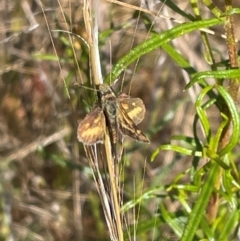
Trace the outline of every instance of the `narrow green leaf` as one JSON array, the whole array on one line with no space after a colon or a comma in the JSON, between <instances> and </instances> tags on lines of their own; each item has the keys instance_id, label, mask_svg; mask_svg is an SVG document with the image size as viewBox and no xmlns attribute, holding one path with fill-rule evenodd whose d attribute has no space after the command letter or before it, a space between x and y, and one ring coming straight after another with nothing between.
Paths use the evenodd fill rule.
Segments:
<instances>
[{"instance_id":1,"label":"narrow green leaf","mask_svg":"<svg viewBox=\"0 0 240 241\"><path fill-rule=\"evenodd\" d=\"M216 17L220 17L222 15L222 11L216 6L213 4L211 0L203 0L203 1L205 4L211 11Z\"/></svg>"},{"instance_id":2,"label":"narrow green leaf","mask_svg":"<svg viewBox=\"0 0 240 241\"><path fill-rule=\"evenodd\" d=\"M191 150L175 145L161 145L159 148L154 151L151 157L151 161L153 161L157 155L158 155L161 150L167 151L168 150L180 153L184 155L190 155L188 156L192 155L201 157L202 156L202 152Z\"/></svg>"},{"instance_id":3,"label":"narrow green leaf","mask_svg":"<svg viewBox=\"0 0 240 241\"><path fill-rule=\"evenodd\" d=\"M196 104L195 103L197 113L200 121L203 127L205 134L206 138L207 137L208 143L208 145L211 137L211 135L210 124L207 116L204 110L203 109L202 105L203 99L207 94L209 91L213 89L213 86L207 86L201 91L197 99Z\"/></svg>"},{"instance_id":4,"label":"narrow green leaf","mask_svg":"<svg viewBox=\"0 0 240 241\"><path fill-rule=\"evenodd\" d=\"M177 236L177 237L181 237L182 233L182 228L179 224L176 219L173 219L169 214L171 213L165 209L167 208L165 208L163 203L161 203L160 206L160 212L162 216L165 221L165 223L166 223L170 226L172 230Z\"/></svg>"},{"instance_id":5,"label":"narrow green leaf","mask_svg":"<svg viewBox=\"0 0 240 241\"><path fill-rule=\"evenodd\" d=\"M224 219L225 221L223 229L221 230L221 234L218 239L219 240L230 240L230 239L232 232L232 231L238 222L239 220L239 210L237 209L230 211L228 217Z\"/></svg>"},{"instance_id":6,"label":"narrow green leaf","mask_svg":"<svg viewBox=\"0 0 240 241\"><path fill-rule=\"evenodd\" d=\"M140 57L158 48L162 45L174 39L190 32L194 31L198 29L210 27L220 24L224 22L224 19L220 19L215 18L211 19L181 24L175 27L156 36L156 35L137 46L128 53L128 54L121 58L113 68L111 73L107 75L104 82L110 83L111 79L115 80L128 66Z\"/></svg>"},{"instance_id":7,"label":"narrow green leaf","mask_svg":"<svg viewBox=\"0 0 240 241\"><path fill-rule=\"evenodd\" d=\"M207 241L215 241L214 236L214 231L210 225L207 221L205 217L203 217L200 224L202 229L203 230L205 235L208 239L205 240Z\"/></svg>"},{"instance_id":8,"label":"narrow green leaf","mask_svg":"<svg viewBox=\"0 0 240 241\"><path fill-rule=\"evenodd\" d=\"M179 190L183 190L193 192L198 192L200 188L198 186L192 185L174 184L176 185L172 185L171 187L177 189L179 192Z\"/></svg>"},{"instance_id":9,"label":"narrow green leaf","mask_svg":"<svg viewBox=\"0 0 240 241\"><path fill-rule=\"evenodd\" d=\"M193 137L178 135L174 135L171 137L171 141L174 140L182 141L191 146L195 148L197 145L197 143L196 143L194 138Z\"/></svg>"},{"instance_id":10,"label":"narrow green leaf","mask_svg":"<svg viewBox=\"0 0 240 241\"><path fill-rule=\"evenodd\" d=\"M197 71L193 68L189 62L189 61L186 60L180 53L176 51L176 49L169 44L167 43L162 45L162 49L180 66L182 68L191 76L195 74L196 74Z\"/></svg>"},{"instance_id":11,"label":"narrow green leaf","mask_svg":"<svg viewBox=\"0 0 240 241\"><path fill-rule=\"evenodd\" d=\"M240 8L233 8L228 11L222 14L222 16L226 15L225 16L227 15L240 14Z\"/></svg>"},{"instance_id":12,"label":"narrow green leaf","mask_svg":"<svg viewBox=\"0 0 240 241\"><path fill-rule=\"evenodd\" d=\"M221 114L221 115L223 119L223 120L220 125L214 138L212 138L210 144L210 148L216 153L218 148L219 142L224 128L227 124L228 122L228 118L223 114Z\"/></svg>"},{"instance_id":13,"label":"narrow green leaf","mask_svg":"<svg viewBox=\"0 0 240 241\"><path fill-rule=\"evenodd\" d=\"M153 188L149 190L148 190L142 194L142 195L137 198L126 203L124 205L122 208L122 210L124 213L128 211L129 209L133 208L137 205L143 202L144 201L151 199L152 199L152 198L157 196L161 190L160 187L155 187Z\"/></svg>"},{"instance_id":14,"label":"narrow green leaf","mask_svg":"<svg viewBox=\"0 0 240 241\"><path fill-rule=\"evenodd\" d=\"M228 70L224 70L212 71L208 71L200 72L193 76L193 77L190 82L186 85L185 89L191 88L190 87L194 84L198 82L202 83L202 79L203 80L207 78L224 79L228 78L228 79L240 77L240 69L230 69Z\"/></svg>"},{"instance_id":15,"label":"narrow green leaf","mask_svg":"<svg viewBox=\"0 0 240 241\"><path fill-rule=\"evenodd\" d=\"M64 62L63 59L59 59L57 56L49 54L43 54L37 53L33 53L32 56L33 58L42 60L53 61L59 61Z\"/></svg>"},{"instance_id":16,"label":"narrow green leaf","mask_svg":"<svg viewBox=\"0 0 240 241\"><path fill-rule=\"evenodd\" d=\"M234 101L231 96L224 87L220 86L217 86L218 91L225 101L225 102L228 107L229 111L231 115L232 122L232 126L233 130L232 131L232 135L230 139L228 144L221 150L218 153L220 157L232 151L233 148L235 147L239 140L240 130L240 120L238 112L235 104Z\"/></svg>"},{"instance_id":17,"label":"narrow green leaf","mask_svg":"<svg viewBox=\"0 0 240 241\"><path fill-rule=\"evenodd\" d=\"M213 164L205 181L200 194L190 215L187 223L182 236L179 241L189 241L193 240L193 238L197 230L205 212L210 197L214 187L215 180L219 172L219 166L214 161Z\"/></svg>"},{"instance_id":18,"label":"narrow green leaf","mask_svg":"<svg viewBox=\"0 0 240 241\"><path fill-rule=\"evenodd\" d=\"M160 1L171 9L176 13L177 13L185 18L193 21L194 20L195 20L194 16L190 15L192 14L186 13L186 12L181 10L177 5L170 0L166 1L167 0L160 0Z\"/></svg>"}]
</instances>

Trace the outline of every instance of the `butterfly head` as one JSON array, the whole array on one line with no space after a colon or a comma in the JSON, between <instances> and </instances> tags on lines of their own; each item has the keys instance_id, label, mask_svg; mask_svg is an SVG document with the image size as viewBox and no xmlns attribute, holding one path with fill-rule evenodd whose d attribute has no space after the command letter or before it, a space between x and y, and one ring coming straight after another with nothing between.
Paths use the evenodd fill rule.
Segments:
<instances>
[{"instance_id":1,"label":"butterfly head","mask_svg":"<svg viewBox=\"0 0 240 241\"><path fill-rule=\"evenodd\" d=\"M101 84L97 85L98 94L101 98L110 94L111 94L112 96L113 92L110 86L106 84Z\"/></svg>"}]
</instances>

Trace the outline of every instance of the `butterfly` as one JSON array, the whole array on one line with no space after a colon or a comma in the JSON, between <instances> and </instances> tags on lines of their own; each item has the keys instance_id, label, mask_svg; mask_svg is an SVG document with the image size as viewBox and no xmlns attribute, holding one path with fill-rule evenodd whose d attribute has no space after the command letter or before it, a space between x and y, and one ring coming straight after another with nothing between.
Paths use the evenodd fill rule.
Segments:
<instances>
[{"instance_id":1,"label":"butterfly","mask_svg":"<svg viewBox=\"0 0 240 241\"><path fill-rule=\"evenodd\" d=\"M104 142L104 136L107 129L109 133L110 139L112 145L122 142L123 136L127 135L128 136L138 141L149 143L149 141L145 134L140 130L137 126L143 119L145 115L145 107L141 99L137 98L132 98L128 95L122 93L117 96L109 85L105 84L99 84L97 87L98 102L92 111L79 123L77 133L77 137L79 141L86 145L92 145Z\"/></svg>"}]
</instances>

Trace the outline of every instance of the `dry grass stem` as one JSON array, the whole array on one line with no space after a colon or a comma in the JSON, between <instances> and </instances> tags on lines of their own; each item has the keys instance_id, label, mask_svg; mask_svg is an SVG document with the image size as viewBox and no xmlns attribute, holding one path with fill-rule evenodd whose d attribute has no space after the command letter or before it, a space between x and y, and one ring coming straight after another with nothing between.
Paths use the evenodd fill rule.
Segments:
<instances>
[{"instance_id":1,"label":"dry grass stem","mask_svg":"<svg viewBox=\"0 0 240 241\"><path fill-rule=\"evenodd\" d=\"M43 147L47 146L52 143L56 142L63 139L64 137L68 136L71 132L71 128L67 127L64 127L63 129L47 137L42 137L27 145L28 146L23 147L19 150L16 151L16 150L12 153L5 157L2 157L3 160L5 160L5 164L17 159L18 160L20 160L24 158L30 154L36 151L39 147Z\"/></svg>"}]
</instances>

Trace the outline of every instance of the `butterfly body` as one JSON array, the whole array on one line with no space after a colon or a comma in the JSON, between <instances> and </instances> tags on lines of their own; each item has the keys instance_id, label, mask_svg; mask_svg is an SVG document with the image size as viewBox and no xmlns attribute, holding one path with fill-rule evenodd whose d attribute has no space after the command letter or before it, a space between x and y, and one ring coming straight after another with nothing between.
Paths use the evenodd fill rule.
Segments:
<instances>
[{"instance_id":1,"label":"butterfly body","mask_svg":"<svg viewBox=\"0 0 240 241\"><path fill-rule=\"evenodd\" d=\"M122 141L124 135L130 136L132 138L139 141L145 142L149 142L148 138L142 132L136 125L142 121L144 117L145 113L145 107L141 99L137 98L132 98L125 94L121 94L117 96L109 85L105 84L101 84L97 86L98 92L98 105L79 123L78 130L78 140L86 145L91 145L103 142L106 129L108 130L110 137L111 143L115 144Z\"/></svg>"},{"instance_id":2,"label":"butterfly body","mask_svg":"<svg viewBox=\"0 0 240 241\"><path fill-rule=\"evenodd\" d=\"M104 85L99 85L98 88L99 92L98 93L98 97L100 101L100 104L103 110L105 116L106 122L107 127L108 125L111 141L114 145L115 144L121 139L121 134L119 130L118 119L119 114L118 112L119 108L119 104L116 96L112 90L110 86Z\"/></svg>"}]
</instances>

